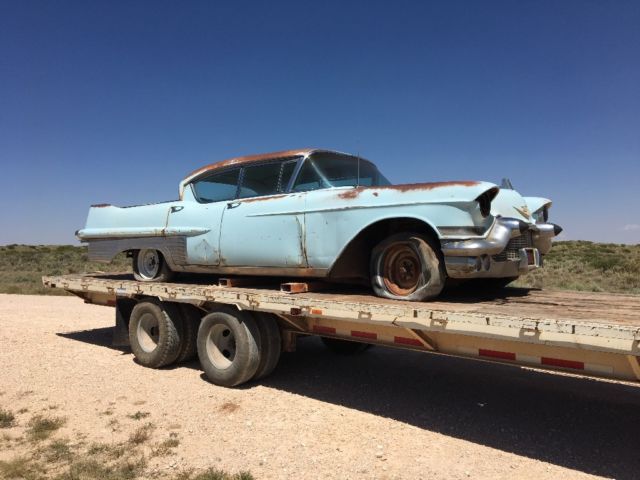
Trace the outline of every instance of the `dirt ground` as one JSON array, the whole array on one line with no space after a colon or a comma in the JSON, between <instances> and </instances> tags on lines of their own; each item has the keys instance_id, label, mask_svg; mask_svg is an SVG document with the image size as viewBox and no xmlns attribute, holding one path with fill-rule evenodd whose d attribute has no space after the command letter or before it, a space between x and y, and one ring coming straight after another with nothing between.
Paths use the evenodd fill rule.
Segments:
<instances>
[{"instance_id":1,"label":"dirt ground","mask_svg":"<svg viewBox=\"0 0 640 480\"><path fill-rule=\"evenodd\" d=\"M357 356L343 357L328 352L316 338L301 339L297 352L284 354L274 374L262 382L235 389L220 388L205 381L196 362L156 371L137 365L130 353L110 346L114 312L112 308L86 305L78 298L0 295L0 408L14 412L16 418L12 427L1 429L0 460L6 461L28 452L32 445L23 438L34 415L54 415L67 421L51 438L68 439L73 446L125 443L136 429L147 424L150 437L140 450L148 461L139 478L171 478L186 469L220 468L230 472L249 471L257 479L306 478L500 479L639 478L640 388L633 385L545 373L540 371L377 347ZM168 452L156 456L157 446L170 437L179 440Z\"/></svg>"}]
</instances>

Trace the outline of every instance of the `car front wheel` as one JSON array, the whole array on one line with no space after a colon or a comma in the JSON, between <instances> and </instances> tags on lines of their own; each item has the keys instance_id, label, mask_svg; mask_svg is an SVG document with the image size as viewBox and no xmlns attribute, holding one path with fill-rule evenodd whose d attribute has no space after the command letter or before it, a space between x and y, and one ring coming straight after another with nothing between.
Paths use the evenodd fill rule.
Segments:
<instances>
[{"instance_id":1,"label":"car front wheel","mask_svg":"<svg viewBox=\"0 0 640 480\"><path fill-rule=\"evenodd\" d=\"M444 286L446 276L442 259L437 246L428 238L419 234L406 232L390 236L375 247L372 252L371 259L371 281L374 292L377 296L393 299L411 301L422 301L436 298L441 292Z\"/></svg>"}]
</instances>

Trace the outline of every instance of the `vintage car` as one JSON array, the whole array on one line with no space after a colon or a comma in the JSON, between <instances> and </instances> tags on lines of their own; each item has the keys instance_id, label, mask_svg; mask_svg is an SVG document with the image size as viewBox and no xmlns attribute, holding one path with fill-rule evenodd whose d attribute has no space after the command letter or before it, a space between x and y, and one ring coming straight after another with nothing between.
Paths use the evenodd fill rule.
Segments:
<instances>
[{"instance_id":1,"label":"vintage car","mask_svg":"<svg viewBox=\"0 0 640 480\"><path fill-rule=\"evenodd\" d=\"M437 298L448 279L474 280L478 286L503 286L519 276L542 265L542 259L551 247L551 241L562 229L548 221L549 199L521 196L504 180L502 187L482 181L454 181L392 185L371 162L353 155L323 149L302 149L235 158L208 165L188 175L179 185L179 200L124 208L104 204L91 206L85 228L76 233L80 241L87 242L90 260L108 262L121 251L131 256L135 278L140 281L167 281L177 272L195 272L219 275L249 275L320 278L330 281L370 284L377 296L403 300L423 300Z\"/></svg>"}]
</instances>

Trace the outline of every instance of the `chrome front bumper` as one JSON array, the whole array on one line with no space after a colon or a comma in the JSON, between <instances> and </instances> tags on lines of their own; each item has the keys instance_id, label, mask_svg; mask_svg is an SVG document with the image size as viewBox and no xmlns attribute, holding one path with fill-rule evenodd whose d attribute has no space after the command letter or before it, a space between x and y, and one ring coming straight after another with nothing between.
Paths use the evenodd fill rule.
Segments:
<instances>
[{"instance_id":1,"label":"chrome front bumper","mask_svg":"<svg viewBox=\"0 0 640 480\"><path fill-rule=\"evenodd\" d=\"M513 218L498 218L487 236L483 238L442 242L442 251L445 257L445 264L448 276L452 278L485 278L516 277L542 266L542 255L546 254L551 247L551 239L562 231L561 227L553 224L530 224Z\"/></svg>"}]
</instances>

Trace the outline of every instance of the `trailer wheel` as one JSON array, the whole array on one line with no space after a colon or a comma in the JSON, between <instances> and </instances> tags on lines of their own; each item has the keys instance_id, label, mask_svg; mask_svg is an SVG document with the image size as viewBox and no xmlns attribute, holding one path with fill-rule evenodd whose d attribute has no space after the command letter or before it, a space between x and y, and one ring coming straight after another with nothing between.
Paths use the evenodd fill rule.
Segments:
<instances>
[{"instance_id":1,"label":"trailer wheel","mask_svg":"<svg viewBox=\"0 0 640 480\"><path fill-rule=\"evenodd\" d=\"M192 360L197 356L197 337L199 324L201 320L200 310L192 305L186 304L179 304L180 313L182 314L182 325L181 340L179 352L176 362L180 363Z\"/></svg>"},{"instance_id":2,"label":"trailer wheel","mask_svg":"<svg viewBox=\"0 0 640 480\"><path fill-rule=\"evenodd\" d=\"M253 312L260 335L260 362L253 379L258 380L271 374L277 365L282 351L282 343L280 329L276 320L273 315L261 312Z\"/></svg>"},{"instance_id":3,"label":"trailer wheel","mask_svg":"<svg viewBox=\"0 0 640 480\"><path fill-rule=\"evenodd\" d=\"M203 317L198 330L197 343L198 356L202 367L208 379L215 384L229 387L241 384L252 378L257 371L260 361L260 333L253 318L249 313L222 307L221 309Z\"/></svg>"},{"instance_id":4,"label":"trailer wheel","mask_svg":"<svg viewBox=\"0 0 640 480\"><path fill-rule=\"evenodd\" d=\"M350 355L359 353L364 351L371 347L371 344L370 344L326 337L321 337L323 344L330 350L335 353L342 355Z\"/></svg>"},{"instance_id":5,"label":"trailer wheel","mask_svg":"<svg viewBox=\"0 0 640 480\"><path fill-rule=\"evenodd\" d=\"M182 319L177 306L171 303L155 301L141 301L135 305L130 316L129 329L129 340L133 354L140 364L152 368L159 368L173 363L179 354L180 342L180 335Z\"/></svg>"},{"instance_id":6,"label":"trailer wheel","mask_svg":"<svg viewBox=\"0 0 640 480\"><path fill-rule=\"evenodd\" d=\"M175 274L169 267L165 259L160 251L152 249L135 250L132 260L132 266L134 278L139 281L150 282L150 281L159 282L166 282L171 280Z\"/></svg>"},{"instance_id":7,"label":"trailer wheel","mask_svg":"<svg viewBox=\"0 0 640 480\"><path fill-rule=\"evenodd\" d=\"M438 248L432 240L418 234L405 232L390 236L375 247L372 252L371 259L371 282L374 292L377 296L399 300L416 301L422 301L436 298L443 290L446 277L443 261Z\"/></svg>"}]
</instances>

